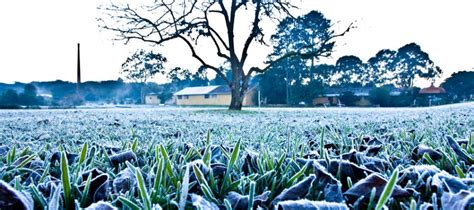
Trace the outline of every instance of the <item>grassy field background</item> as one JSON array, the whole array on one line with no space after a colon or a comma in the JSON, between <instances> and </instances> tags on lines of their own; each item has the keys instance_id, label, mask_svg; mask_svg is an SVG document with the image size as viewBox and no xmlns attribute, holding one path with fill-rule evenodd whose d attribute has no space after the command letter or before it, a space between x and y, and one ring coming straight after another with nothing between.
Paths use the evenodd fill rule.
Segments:
<instances>
[{"instance_id":1,"label":"grassy field background","mask_svg":"<svg viewBox=\"0 0 474 210\"><path fill-rule=\"evenodd\" d=\"M56 110L0 110L0 175L3 181L28 197L26 204L38 209L52 205L67 209L86 207L100 200L108 201L107 205L123 208L140 208L151 209L161 207L166 209L189 208L239 208L246 205L251 207L291 209L303 205L322 205L316 201L329 201L333 204L356 209L371 208L381 202L391 208L407 208L434 205L441 206L452 200L473 201L473 182L465 179L473 179L474 171L469 158L474 157L472 147L474 124L474 103L425 108L248 108L241 112L234 112L221 109L161 107L135 108L107 108ZM444 170L452 178L464 184L467 188L454 189L435 185L432 180ZM396 172L398 178L392 196L388 193L387 201L383 202L385 185ZM367 182L377 178L385 179L381 184L366 186ZM354 190L355 185L365 187L365 194ZM455 150L449 138L457 142L461 152ZM464 189L468 197L454 197ZM298 194L293 197L286 194L292 189ZM438 193L425 190L434 186ZM323 175L330 181L320 183ZM335 185L335 189L329 190L323 187ZM346 167L352 171L347 174L342 172ZM355 195L362 199L350 199ZM419 170L415 175L408 172ZM425 174L430 174L429 182ZM423 182L424 191L419 185ZM333 163L337 165L334 172ZM65 177L70 178L66 184Z\"/></svg>"}]
</instances>

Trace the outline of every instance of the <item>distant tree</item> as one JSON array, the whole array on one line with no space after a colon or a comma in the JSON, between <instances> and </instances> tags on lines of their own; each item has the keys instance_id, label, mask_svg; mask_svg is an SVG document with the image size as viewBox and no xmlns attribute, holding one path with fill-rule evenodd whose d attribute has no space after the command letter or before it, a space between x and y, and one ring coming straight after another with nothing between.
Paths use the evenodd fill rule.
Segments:
<instances>
[{"instance_id":1,"label":"distant tree","mask_svg":"<svg viewBox=\"0 0 474 210\"><path fill-rule=\"evenodd\" d=\"M210 85L227 85L225 81L226 80L224 80L220 77L217 75L216 76L214 79L212 79L209 81ZM226 71L225 73L228 77L232 77L229 75L231 75L231 71Z\"/></svg>"},{"instance_id":2,"label":"distant tree","mask_svg":"<svg viewBox=\"0 0 474 210\"><path fill-rule=\"evenodd\" d=\"M311 74L315 76L315 81L319 82L320 83L325 86L327 86L331 85L332 81L333 74L335 73L335 67L334 65L326 64L319 64L321 65L317 65L314 69L314 73Z\"/></svg>"},{"instance_id":3,"label":"distant tree","mask_svg":"<svg viewBox=\"0 0 474 210\"><path fill-rule=\"evenodd\" d=\"M360 98L353 93L355 92L346 91L348 92L344 92L339 98L339 99L341 102L343 104L347 106L354 106L356 101L360 100L358 99Z\"/></svg>"},{"instance_id":4,"label":"distant tree","mask_svg":"<svg viewBox=\"0 0 474 210\"><path fill-rule=\"evenodd\" d=\"M125 77L125 78L134 82L145 83L159 73L163 73L164 69L163 64L168 61L163 55L149 51L147 51L140 49L133 54L129 57L127 59L122 65L121 72Z\"/></svg>"},{"instance_id":5,"label":"distant tree","mask_svg":"<svg viewBox=\"0 0 474 210\"><path fill-rule=\"evenodd\" d=\"M152 78L159 73L164 73L164 68L163 64L168 61L164 56L159 53L155 53L151 51L146 51L142 49L136 51L132 56L128 57L126 61L122 65L121 74L125 75L125 78L132 81L140 84L141 94L141 103L144 103L145 89L145 85L148 80Z\"/></svg>"},{"instance_id":6,"label":"distant tree","mask_svg":"<svg viewBox=\"0 0 474 210\"><path fill-rule=\"evenodd\" d=\"M285 104L289 103L288 98L288 94L289 82L287 82L288 72L291 70L283 65L279 65L286 63L287 60L283 61L280 61L280 63L271 67L269 70L264 73L257 76L259 83L260 88L262 97L266 99L266 103L271 104Z\"/></svg>"},{"instance_id":7,"label":"distant tree","mask_svg":"<svg viewBox=\"0 0 474 210\"><path fill-rule=\"evenodd\" d=\"M297 97L298 91L302 91L301 88L295 89L296 86L302 86L304 81L309 78L309 72L302 70L306 68L305 62L302 59L295 57L279 61L277 64L272 66L269 70L262 74L257 76L259 82L260 88L262 95L266 99L268 104L295 104L302 100Z\"/></svg>"},{"instance_id":8,"label":"distant tree","mask_svg":"<svg viewBox=\"0 0 474 210\"><path fill-rule=\"evenodd\" d=\"M276 55L272 57L267 66L263 68L245 66L253 43L265 44L264 39L265 35L261 25L267 20L279 21L279 17L291 16L290 9L294 8L290 0L279 0L263 1L259 0L249 1L197 0L188 1L151 1L154 3L147 5L141 5L112 3L102 8L105 17L99 19L101 28L117 33L119 40L123 40L127 43L132 40L138 40L156 45L160 45L173 40L182 41L189 49L193 58L200 62L202 66L213 71L225 80L231 89L231 100L229 109L241 110L244 97L254 73L263 73L275 62L291 57L300 56L308 58L320 55L321 51L314 51L312 46L304 46L282 55ZM213 44L217 57L222 61L229 62L233 78L229 79L219 67L208 62L197 48L203 39ZM247 25L249 30L246 37L242 40L237 40L240 36L236 36L238 26ZM251 16L248 26L244 21L247 17L241 14L246 10ZM222 23L224 30L216 30L215 26ZM336 35L326 38L327 43L331 42ZM206 53L209 54L209 49L205 49Z\"/></svg>"},{"instance_id":9,"label":"distant tree","mask_svg":"<svg viewBox=\"0 0 474 210\"><path fill-rule=\"evenodd\" d=\"M335 72L339 77L336 83L339 86L345 87L352 86L363 86L369 82L366 76L365 68L364 64L361 59L356 56L351 55L345 56L339 58L336 63L335 68Z\"/></svg>"},{"instance_id":10,"label":"distant tree","mask_svg":"<svg viewBox=\"0 0 474 210\"><path fill-rule=\"evenodd\" d=\"M390 106L391 100L390 91L388 88L384 87L376 87L372 89L371 89L369 93L369 100L372 104L379 105L382 107L385 107Z\"/></svg>"},{"instance_id":11,"label":"distant tree","mask_svg":"<svg viewBox=\"0 0 474 210\"><path fill-rule=\"evenodd\" d=\"M275 33L271 38L274 46L274 50L271 56L279 56L303 49L304 51L311 52L317 52L313 55L308 57L302 57L303 59L311 61L311 67L312 69L315 65L314 61L319 57L329 57L331 54L335 45L334 37L343 36L350 28L350 27L342 33L338 34L333 30L331 21L325 17L320 11L311 11L305 15L295 18L289 17L280 22Z\"/></svg>"},{"instance_id":12,"label":"distant tree","mask_svg":"<svg viewBox=\"0 0 474 210\"><path fill-rule=\"evenodd\" d=\"M292 92L290 100L294 105L303 102L308 105L311 105L315 97L320 96L324 93L324 85L319 81L314 80L303 84L302 83L298 83L292 86L291 88Z\"/></svg>"},{"instance_id":13,"label":"distant tree","mask_svg":"<svg viewBox=\"0 0 474 210\"><path fill-rule=\"evenodd\" d=\"M8 89L0 95L0 105L8 105L10 106L19 105L19 97L16 91L12 89Z\"/></svg>"},{"instance_id":14,"label":"distant tree","mask_svg":"<svg viewBox=\"0 0 474 210\"><path fill-rule=\"evenodd\" d=\"M205 69L203 68L198 69L195 73L193 73L187 69L184 69L180 67L176 67L172 69L171 69L167 75L167 78L173 83L180 87L204 86L208 85L209 81L205 73Z\"/></svg>"},{"instance_id":15,"label":"distant tree","mask_svg":"<svg viewBox=\"0 0 474 210\"><path fill-rule=\"evenodd\" d=\"M319 72L319 70L328 70L321 68L317 68L315 62L317 58L330 56L335 44L334 37L343 36L351 27L342 33L338 34L332 29L332 24L330 20L325 18L323 14L317 11L312 11L300 17L287 17L278 25L277 30L271 38L274 48L270 58L275 57L279 57L295 51L306 52L313 52L312 56L289 57L274 63L263 76L260 77L260 83L262 94L267 100L267 103L290 104L296 104L307 99L314 90L309 89L314 87L308 84L320 84L320 82L312 82L320 79L327 78L327 71Z\"/></svg>"},{"instance_id":16,"label":"distant tree","mask_svg":"<svg viewBox=\"0 0 474 210\"><path fill-rule=\"evenodd\" d=\"M395 80L395 84L399 86L404 88L413 87L413 83L415 78L433 79L439 76L442 72L441 68L435 65L426 52L422 51L420 46L415 43L410 43L398 49L397 53L393 60L391 64L393 70L395 70L395 74L393 78Z\"/></svg>"},{"instance_id":17,"label":"distant tree","mask_svg":"<svg viewBox=\"0 0 474 210\"><path fill-rule=\"evenodd\" d=\"M459 72L453 73L450 77L445 80L441 85L448 93L454 95L461 100L468 99L474 95L474 71L461 71Z\"/></svg>"},{"instance_id":18,"label":"distant tree","mask_svg":"<svg viewBox=\"0 0 474 210\"><path fill-rule=\"evenodd\" d=\"M397 52L392 50L384 49L379 51L376 55L368 60L367 67L367 75L369 79L370 83L371 83L377 86L381 86L390 83L391 78L393 78L394 73L392 68L393 68L392 64Z\"/></svg>"},{"instance_id":19,"label":"distant tree","mask_svg":"<svg viewBox=\"0 0 474 210\"><path fill-rule=\"evenodd\" d=\"M20 102L23 105L29 106L34 105L39 105L39 99L37 95L37 88L32 84L26 84L24 87L23 93L19 94Z\"/></svg>"}]
</instances>

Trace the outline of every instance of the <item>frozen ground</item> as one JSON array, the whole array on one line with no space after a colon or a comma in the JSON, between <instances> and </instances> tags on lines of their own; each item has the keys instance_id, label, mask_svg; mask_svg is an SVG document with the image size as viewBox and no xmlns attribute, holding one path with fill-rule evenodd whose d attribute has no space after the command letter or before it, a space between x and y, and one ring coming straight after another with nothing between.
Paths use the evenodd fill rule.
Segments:
<instances>
[{"instance_id":1,"label":"frozen ground","mask_svg":"<svg viewBox=\"0 0 474 210\"><path fill-rule=\"evenodd\" d=\"M320 129L325 126L330 129L343 129L345 133L352 133L358 135L379 135L373 131L384 127L386 132L400 135L405 131L414 129L419 136L425 135L422 140L436 142L432 136L449 129L458 129L461 135L465 135L474 128L474 103L460 104L426 108L247 108L241 113L227 111L223 108L189 108L167 107L97 108L58 110L24 110L0 111L0 144L9 144L28 145L35 147L50 143L74 142L80 144L85 141L103 142L107 144L131 140L133 135L147 143L157 143L168 140L193 143L203 139L208 130L212 130L213 140L223 143L232 136L233 141L240 138L251 144L257 144L260 140L275 142L286 141L290 138L298 139L306 132L312 132L319 133Z\"/></svg>"},{"instance_id":2,"label":"frozen ground","mask_svg":"<svg viewBox=\"0 0 474 210\"><path fill-rule=\"evenodd\" d=\"M469 204L474 202L474 148L474 103L425 108L309 108L305 109L283 108L250 108L238 113L216 108L183 108L171 107L91 108L64 110L32 110L0 111L0 209L18 209L34 205L34 209L68 205L60 197L75 199L76 209L86 207L101 200L107 201L109 205L121 208L127 205L133 209L143 209L147 206L158 205L165 209L177 209L178 201L190 209L230 209L247 209L250 195L254 194L254 208L271 209L278 205L293 209L323 207L366 209L383 199L381 195L390 177L399 176L391 197L386 204L391 209L417 209L458 206L462 209L473 209ZM18 198L24 193L34 196L30 199L8 199L13 193Z\"/></svg>"}]
</instances>

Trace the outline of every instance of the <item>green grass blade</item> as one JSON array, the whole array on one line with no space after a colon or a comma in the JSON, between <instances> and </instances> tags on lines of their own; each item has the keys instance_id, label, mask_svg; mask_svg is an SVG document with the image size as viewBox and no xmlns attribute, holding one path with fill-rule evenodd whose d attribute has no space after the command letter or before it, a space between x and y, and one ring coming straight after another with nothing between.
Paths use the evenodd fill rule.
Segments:
<instances>
[{"instance_id":1,"label":"green grass blade","mask_svg":"<svg viewBox=\"0 0 474 210\"><path fill-rule=\"evenodd\" d=\"M210 166L211 158L211 145L207 145L205 150L204 153L203 160L204 164L208 167Z\"/></svg>"},{"instance_id":2,"label":"green grass blade","mask_svg":"<svg viewBox=\"0 0 474 210\"><path fill-rule=\"evenodd\" d=\"M431 165L437 166L436 165L436 164L432 159L427 153L424 153L422 157L427 162Z\"/></svg>"},{"instance_id":3,"label":"green grass blade","mask_svg":"<svg viewBox=\"0 0 474 210\"><path fill-rule=\"evenodd\" d=\"M203 174L199 168L195 165L193 165L193 171L196 177L201 188L202 189L205 196L212 201L216 201L216 200L206 180L205 179Z\"/></svg>"},{"instance_id":4,"label":"green grass blade","mask_svg":"<svg viewBox=\"0 0 474 210\"><path fill-rule=\"evenodd\" d=\"M461 168L457 165L456 164L455 168L457 175L458 173L459 178L465 178L465 175Z\"/></svg>"},{"instance_id":5,"label":"green grass blade","mask_svg":"<svg viewBox=\"0 0 474 210\"><path fill-rule=\"evenodd\" d=\"M30 189L31 193L34 200L34 201L38 203L41 208L41 209L46 210L48 205L46 200L42 194L39 191L36 186L32 185L31 184Z\"/></svg>"},{"instance_id":6,"label":"green grass blade","mask_svg":"<svg viewBox=\"0 0 474 210\"><path fill-rule=\"evenodd\" d=\"M324 159L325 156L323 155L325 154L324 151L324 140L325 128L323 128L321 134L320 143L319 147L320 145L320 158L323 159Z\"/></svg>"},{"instance_id":7,"label":"green grass blade","mask_svg":"<svg viewBox=\"0 0 474 210\"><path fill-rule=\"evenodd\" d=\"M85 143L84 144L82 148L80 157L79 161L79 165L82 165L86 159L87 155L88 148L88 144L87 142Z\"/></svg>"},{"instance_id":8,"label":"green grass blade","mask_svg":"<svg viewBox=\"0 0 474 210\"><path fill-rule=\"evenodd\" d=\"M52 163L48 163L43 172L39 180L38 179L38 183L42 183L45 179L49 173L50 168L51 164Z\"/></svg>"},{"instance_id":9,"label":"green grass blade","mask_svg":"<svg viewBox=\"0 0 474 210\"><path fill-rule=\"evenodd\" d=\"M165 162L165 169L170 177L173 177L174 176L171 163L169 156L166 150L163 145L160 145L160 150L163 158Z\"/></svg>"},{"instance_id":10,"label":"green grass blade","mask_svg":"<svg viewBox=\"0 0 474 210\"><path fill-rule=\"evenodd\" d=\"M226 210L232 210L233 209L231 204L230 203L227 199L224 199L224 203Z\"/></svg>"},{"instance_id":11,"label":"green grass blade","mask_svg":"<svg viewBox=\"0 0 474 210\"><path fill-rule=\"evenodd\" d=\"M35 158L35 155L32 155L30 156L24 160L18 165L14 168L18 168L16 169L21 168L23 167L27 164L34 158Z\"/></svg>"},{"instance_id":12,"label":"green grass blade","mask_svg":"<svg viewBox=\"0 0 474 210\"><path fill-rule=\"evenodd\" d=\"M126 206L132 210L141 210L141 208L133 202L126 198L122 196L119 196L118 199L122 204Z\"/></svg>"},{"instance_id":13,"label":"green grass blade","mask_svg":"<svg viewBox=\"0 0 474 210\"><path fill-rule=\"evenodd\" d=\"M138 138L135 138L131 148L134 153L136 152L138 144Z\"/></svg>"},{"instance_id":14,"label":"green grass blade","mask_svg":"<svg viewBox=\"0 0 474 210\"><path fill-rule=\"evenodd\" d=\"M144 203L145 207L146 210L152 210L151 203L144 181L141 171L138 169L136 170L135 171L135 175L137 180L137 184L139 189L139 193L143 203Z\"/></svg>"},{"instance_id":15,"label":"green grass blade","mask_svg":"<svg viewBox=\"0 0 474 210\"><path fill-rule=\"evenodd\" d=\"M231 160L230 158L229 164L227 169L230 173L230 170L232 170L238 158L240 150L241 144L241 140L239 140L235 146L235 147L231 155Z\"/></svg>"},{"instance_id":16,"label":"green grass blade","mask_svg":"<svg viewBox=\"0 0 474 210\"><path fill-rule=\"evenodd\" d=\"M187 164L185 172L182 183L182 185L179 202L179 210L185 210L186 203L189 189L189 178L190 164Z\"/></svg>"},{"instance_id":17,"label":"green grass blade","mask_svg":"<svg viewBox=\"0 0 474 210\"><path fill-rule=\"evenodd\" d=\"M69 177L68 161L65 152L62 152L61 159L61 164L60 162L61 168L61 178L63 189L65 204L66 209L74 209L74 204L72 198L70 180L69 182L70 175Z\"/></svg>"},{"instance_id":18,"label":"green grass blade","mask_svg":"<svg viewBox=\"0 0 474 210\"><path fill-rule=\"evenodd\" d=\"M305 164L299 171L290 178L288 182L289 186L293 185L296 181L299 178L304 175L305 172L307 168L307 164Z\"/></svg>"},{"instance_id":19,"label":"green grass blade","mask_svg":"<svg viewBox=\"0 0 474 210\"><path fill-rule=\"evenodd\" d=\"M383 191L379 200L377 204L375 209L377 210L381 210L382 208L389 199L392 193L395 188L398 177L398 175L399 171L397 167L393 172Z\"/></svg>"},{"instance_id":20,"label":"green grass blade","mask_svg":"<svg viewBox=\"0 0 474 210\"><path fill-rule=\"evenodd\" d=\"M85 208L86 206L89 192L91 180L92 178L92 173L90 173L87 179L84 190L82 194L81 203L80 201L81 207Z\"/></svg>"},{"instance_id":21,"label":"green grass blade","mask_svg":"<svg viewBox=\"0 0 474 210\"><path fill-rule=\"evenodd\" d=\"M156 174L154 182L154 189L155 193L157 193L159 192L162 180L163 171L164 163L161 159L158 159L157 164Z\"/></svg>"},{"instance_id":22,"label":"green grass blade","mask_svg":"<svg viewBox=\"0 0 474 210\"><path fill-rule=\"evenodd\" d=\"M255 187L256 183L253 181L250 182L249 199L248 206L248 210L253 210L253 206L255 194Z\"/></svg>"},{"instance_id":23,"label":"green grass blade","mask_svg":"<svg viewBox=\"0 0 474 210\"><path fill-rule=\"evenodd\" d=\"M410 203L410 210L416 210L417 204L417 203L413 198Z\"/></svg>"},{"instance_id":24,"label":"green grass blade","mask_svg":"<svg viewBox=\"0 0 474 210\"><path fill-rule=\"evenodd\" d=\"M372 188L370 195L369 202L367 209L370 210L372 209L374 205L376 192L376 188L374 188L376 187Z\"/></svg>"},{"instance_id":25,"label":"green grass blade","mask_svg":"<svg viewBox=\"0 0 474 210\"><path fill-rule=\"evenodd\" d=\"M235 146L230 157L230 159L228 163L226 172L220 192L222 194L224 194L225 190L228 189L228 185L231 180L229 180L230 178L230 174L233 169L236 162L238 158L240 151L241 144L241 140L239 138L239 140Z\"/></svg>"}]
</instances>

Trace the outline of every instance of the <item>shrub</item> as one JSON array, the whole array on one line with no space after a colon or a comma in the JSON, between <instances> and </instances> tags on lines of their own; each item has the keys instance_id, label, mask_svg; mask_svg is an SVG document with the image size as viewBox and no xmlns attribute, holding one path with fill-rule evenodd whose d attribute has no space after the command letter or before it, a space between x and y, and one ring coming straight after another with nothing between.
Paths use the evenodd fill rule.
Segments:
<instances>
[{"instance_id":1,"label":"shrub","mask_svg":"<svg viewBox=\"0 0 474 210\"><path fill-rule=\"evenodd\" d=\"M382 107L392 106L391 105L390 101L391 103L390 91L386 88L382 87L380 88L373 88L369 93L369 99L371 103L375 105L379 105Z\"/></svg>"}]
</instances>

